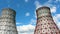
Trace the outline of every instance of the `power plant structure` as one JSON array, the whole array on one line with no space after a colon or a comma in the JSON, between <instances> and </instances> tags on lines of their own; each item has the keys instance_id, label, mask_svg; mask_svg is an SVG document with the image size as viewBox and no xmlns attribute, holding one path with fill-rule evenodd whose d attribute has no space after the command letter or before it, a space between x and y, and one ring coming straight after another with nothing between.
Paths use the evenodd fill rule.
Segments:
<instances>
[{"instance_id":1,"label":"power plant structure","mask_svg":"<svg viewBox=\"0 0 60 34\"><path fill-rule=\"evenodd\" d=\"M53 19L51 15L50 8L45 6L43 7L41 7L36 10L37 17L37 21L35 29L34 34L60 34L59 28L58 28Z\"/></svg>"},{"instance_id":2,"label":"power plant structure","mask_svg":"<svg viewBox=\"0 0 60 34\"><path fill-rule=\"evenodd\" d=\"M16 26L16 22L15 18L16 14L15 10L14 10L10 8L5 8L1 10L3 11L2 12L0 18L0 34L18 34Z\"/></svg>"}]
</instances>

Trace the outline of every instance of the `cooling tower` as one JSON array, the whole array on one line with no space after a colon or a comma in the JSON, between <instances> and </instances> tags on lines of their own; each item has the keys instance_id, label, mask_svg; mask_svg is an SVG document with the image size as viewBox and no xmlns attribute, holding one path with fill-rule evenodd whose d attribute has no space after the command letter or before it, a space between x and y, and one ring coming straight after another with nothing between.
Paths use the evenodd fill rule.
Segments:
<instances>
[{"instance_id":1,"label":"cooling tower","mask_svg":"<svg viewBox=\"0 0 60 34\"><path fill-rule=\"evenodd\" d=\"M16 13L13 9L9 8L4 8L3 10L2 8L2 13L0 19L0 34L18 34L16 26L16 20L15 19Z\"/></svg>"},{"instance_id":2,"label":"cooling tower","mask_svg":"<svg viewBox=\"0 0 60 34\"><path fill-rule=\"evenodd\" d=\"M60 34L59 28L58 28L53 19L51 15L51 12L49 7L41 7L36 10L37 17L37 21L35 29L34 34Z\"/></svg>"}]
</instances>

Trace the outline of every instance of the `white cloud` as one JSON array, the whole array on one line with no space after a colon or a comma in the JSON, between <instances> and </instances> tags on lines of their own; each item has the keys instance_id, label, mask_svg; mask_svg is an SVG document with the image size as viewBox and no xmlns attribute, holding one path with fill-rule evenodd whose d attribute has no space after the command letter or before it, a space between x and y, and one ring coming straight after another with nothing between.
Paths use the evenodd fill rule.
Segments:
<instances>
[{"instance_id":1,"label":"white cloud","mask_svg":"<svg viewBox=\"0 0 60 34\"><path fill-rule=\"evenodd\" d=\"M21 34L33 34L34 32L35 26L34 26L30 24L27 25L17 26L18 33Z\"/></svg>"},{"instance_id":2,"label":"white cloud","mask_svg":"<svg viewBox=\"0 0 60 34\"><path fill-rule=\"evenodd\" d=\"M52 0L48 0L49 3L53 1Z\"/></svg>"},{"instance_id":3,"label":"white cloud","mask_svg":"<svg viewBox=\"0 0 60 34\"><path fill-rule=\"evenodd\" d=\"M56 2L60 1L60 0L56 0Z\"/></svg>"},{"instance_id":4,"label":"white cloud","mask_svg":"<svg viewBox=\"0 0 60 34\"><path fill-rule=\"evenodd\" d=\"M55 4L51 4L56 2L54 1L56 0L48 0L48 1L44 3L44 6L52 7L57 5Z\"/></svg>"},{"instance_id":5,"label":"white cloud","mask_svg":"<svg viewBox=\"0 0 60 34\"><path fill-rule=\"evenodd\" d=\"M51 13L55 13L57 8L54 6L51 8Z\"/></svg>"},{"instance_id":6,"label":"white cloud","mask_svg":"<svg viewBox=\"0 0 60 34\"><path fill-rule=\"evenodd\" d=\"M60 30L60 14L55 14L57 15L53 16L54 21L57 25L59 28Z\"/></svg>"},{"instance_id":7,"label":"white cloud","mask_svg":"<svg viewBox=\"0 0 60 34\"><path fill-rule=\"evenodd\" d=\"M17 22L16 25L19 25L23 23Z\"/></svg>"},{"instance_id":8,"label":"white cloud","mask_svg":"<svg viewBox=\"0 0 60 34\"><path fill-rule=\"evenodd\" d=\"M25 2L28 2L28 0L25 0Z\"/></svg>"},{"instance_id":9,"label":"white cloud","mask_svg":"<svg viewBox=\"0 0 60 34\"><path fill-rule=\"evenodd\" d=\"M24 15L29 16L30 16L30 13L28 12Z\"/></svg>"},{"instance_id":10,"label":"white cloud","mask_svg":"<svg viewBox=\"0 0 60 34\"><path fill-rule=\"evenodd\" d=\"M34 34L35 27L36 21L36 20L32 18L29 23L28 25L17 26L18 34Z\"/></svg>"},{"instance_id":11,"label":"white cloud","mask_svg":"<svg viewBox=\"0 0 60 34\"><path fill-rule=\"evenodd\" d=\"M30 22L31 23L29 24L36 25L36 19L31 19Z\"/></svg>"},{"instance_id":12,"label":"white cloud","mask_svg":"<svg viewBox=\"0 0 60 34\"><path fill-rule=\"evenodd\" d=\"M36 7L36 9L37 9L43 5L40 5L39 1L35 1L35 3L34 3Z\"/></svg>"}]
</instances>

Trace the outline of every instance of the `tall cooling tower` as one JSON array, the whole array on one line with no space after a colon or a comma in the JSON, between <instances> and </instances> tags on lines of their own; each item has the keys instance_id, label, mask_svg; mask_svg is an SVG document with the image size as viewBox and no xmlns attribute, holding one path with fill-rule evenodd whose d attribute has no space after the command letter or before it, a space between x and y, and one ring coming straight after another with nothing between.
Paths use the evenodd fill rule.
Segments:
<instances>
[{"instance_id":1,"label":"tall cooling tower","mask_svg":"<svg viewBox=\"0 0 60 34\"><path fill-rule=\"evenodd\" d=\"M16 26L16 22L15 19L16 13L13 9L7 8L6 8L2 10L2 14L0 18L0 34L18 34Z\"/></svg>"},{"instance_id":2,"label":"tall cooling tower","mask_svg":"<svg viewBox=\"0 0 60 34\"><path fill-rule=\"evenodd\" d=\"M50 8L48 7L41 7L36 10L37 16L37 22L36 27L34 33L35 34L60 34L59 28L57 26L53 20L53 19L51 15Z\"/></svg>"}]
</instances>

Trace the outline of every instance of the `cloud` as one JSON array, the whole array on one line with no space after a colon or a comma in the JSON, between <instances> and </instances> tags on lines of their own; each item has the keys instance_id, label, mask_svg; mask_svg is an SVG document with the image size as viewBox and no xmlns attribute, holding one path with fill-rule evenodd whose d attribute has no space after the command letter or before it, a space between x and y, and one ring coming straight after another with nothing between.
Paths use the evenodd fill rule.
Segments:
<instances>
[{"instance_id":1,"label":"cloud","mask_svg":"<svg viewBox=\"0 0 60 34\"><path fill-rule=\"evenodd\" d=\"M21 25L23 23L17 22L16 21L16 25Z\"/></svg>"},{"instance_id":2,"label":"cloud","mask_svg":"<svg viewBox=\"0 0 60 34\"><path fill-rule=\"evenodd\" d=\"M21 34L33 34L34 32L35 26L34 26L30 24L27 25L17 26L18 33Z\"/></svg>"},{"instance_id":3,"label":"cloud","mask_svg":"<svg viewBox=\"0 0 60 34\"><path fill-rule=\"evenodd\" d=\"M60 14L55 14L57 15L53 16L54 21L57 25L59 28L60 30Z\"/></svg>"},{"instance_id":4,"label":"cloud","mask_svg":"<svg viewBox=\"0 0 60 34\"><path fill-rule=\"evenodd\" d=\"M35 25L36 25L36 19L31 18L33 19L30 20L30 24Z\"/></svg>"},{"instance_id":5,"label":"cloud","mask_svg":"<svg viewBox=\"0 0 60 34\"><path fill-rule=\"evenodd\" d=\"M52 2L52 0L48 0L48 3Z\"/></svg>"},{"instance_id":6,"label":"cloud","mask_svg":"<svg viewBox=\"0 0 60 34\"><path fill-rule=\"evenodd\" d=\"M25 2L28 2L28 0L25 0Z\"/></svg>"},{"instance_id":7,"label":"cloud","mask_svg":"<svg viewBox=\"0 0 60 34\"><path fill-rule=\"evenodd\" d=\"M36 23L36 20L32 18L29 23L30 24L25 25L17 26L18 34L34 34L35 27ZM18 24L19 24L19 23L18 22Z\"/></svg>"},{"instance_id":8,"label":"cloud","mask_svg":"<svg viewBox=\"0 0 60 34\"><path fill-rule=\"evenodd\" d=\"M51 8L51 13L55 13L57 8L54 6Z\"/></svg>"},{"instance_id":9,"label":"cloud","mask_svg":"<svg viewBox=\"0 0 60 34\"><path fill-rule=\"evenodd\" d=\"M43 5L40 5L39 1L35 1L35 3L34 3L36 7L36 9L37 9Z\"/></svg>"},{"instance_id":10,"label":"cloud","mask_svg":"<svg viewBox=\"0 0 60 34\"><path fill-rule=\"evenodd\" d=\"M56 2L59 2L60 0L56 0Z\"/></svg>"},{"instance_id":11,"label":"cloud","mask_svg":"<svg viewBox=\"0 0 60 34\"><path fill-rule=\"evenodd\" d=\"M29 16L30 16L30 13L28 12L24 15Z\"/></svg>"}]
</instances>

